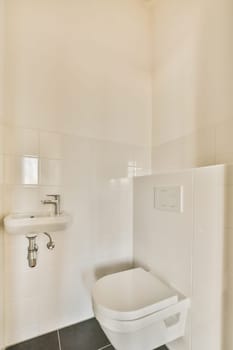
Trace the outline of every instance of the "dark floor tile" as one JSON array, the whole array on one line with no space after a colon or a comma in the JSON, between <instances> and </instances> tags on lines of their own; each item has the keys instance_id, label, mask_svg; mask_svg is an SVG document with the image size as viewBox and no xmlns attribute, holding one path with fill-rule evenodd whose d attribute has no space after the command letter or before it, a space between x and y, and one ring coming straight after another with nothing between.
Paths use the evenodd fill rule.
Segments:
<instances>
[{"instance_id":1,"label":"dark floor tile","mask_svg":"<svg viewBox=\"0 0 233 350\"><path fill-rule=\"evenodd\" d=\"M56 331L42 336L23 342L13 346L7 347L7 350L55 350L59 350L58 336Z\"/></svg>"},{"instance_id":2,"label":"dark floor tile","mask_svg":"<svg viewBox=\"0 0 233 350\"><path fill-rule=\"evenodd\" d=\"M156 349L153 350L168 350L166 346L161 346L163 347L160 347ZM109 346L111 347L107 347L106 350L116 350L112 347L114 346Z\"/></svg>"},{"instance_id":3,"label":"dark floor tile","mask_svg":"<svg viewBox=\"0 0 233 350\"><path fill-rule=\"evenodd\" d=\"M61 346L62 350L96 350L110 343L109 341L101 329L95 318L88 320L72 326L64 328L59 330Z\"/></svg>"}]
</instances>

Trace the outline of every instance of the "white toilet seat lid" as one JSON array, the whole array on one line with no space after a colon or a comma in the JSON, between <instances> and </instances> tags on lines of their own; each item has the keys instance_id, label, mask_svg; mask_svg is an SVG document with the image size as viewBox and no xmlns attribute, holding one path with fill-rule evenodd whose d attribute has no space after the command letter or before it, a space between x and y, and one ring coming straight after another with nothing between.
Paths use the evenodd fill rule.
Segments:
<instances>
[{"instance_id":1,"label":"white toilet seat lid","mask_svg":"<svg viewBox=\"0 0 233 350\"><path fill-rule=\"evenodd\" d=\"M93 289L93 293L92 293L95 312L97 313L101 313L102 316L117 320L134 320L156 312L178 302L178 297L176 291L175 291L150 273L141 268L137 268L125 271L106 276L97 281Z\"/></svg>"}]
</instances>

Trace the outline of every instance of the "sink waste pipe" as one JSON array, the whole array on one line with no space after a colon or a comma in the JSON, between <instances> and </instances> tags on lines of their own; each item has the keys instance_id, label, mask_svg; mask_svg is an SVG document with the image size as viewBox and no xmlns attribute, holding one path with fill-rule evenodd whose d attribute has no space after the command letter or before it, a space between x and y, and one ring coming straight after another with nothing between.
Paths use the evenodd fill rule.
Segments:
<instances>
[{"instance_id":1,"label":"sink waste pipe","mask_svg":"<svg viewBox=\"0 0 233 350\"><path fill-rule=\"evenodd\" d=\"M37 264L38 246L36 242L37 235L29 235L25 236L27 237L29 241L28 250L28 256L27 254L28 264L31 269L32 268L36 267ZM55 244L50 235L49 233L43 232L49 239L49 242L47 243L47 247L49 250L53 250L55 248Z\"/></svg>"},{"instance_id":2,"label":"sink waste pipe","mask_svg":"<svg viewBox=\"0 0 233 350\"><path fill-rule=\"evenodd\" d=\"M36 243L36 241L37 235L28 235L27 237L29 241L28 250L28 254L27 256L29 267L34 268L36 266L37 262L37 257L38 247Z\"/></svg>"}]
</instances>

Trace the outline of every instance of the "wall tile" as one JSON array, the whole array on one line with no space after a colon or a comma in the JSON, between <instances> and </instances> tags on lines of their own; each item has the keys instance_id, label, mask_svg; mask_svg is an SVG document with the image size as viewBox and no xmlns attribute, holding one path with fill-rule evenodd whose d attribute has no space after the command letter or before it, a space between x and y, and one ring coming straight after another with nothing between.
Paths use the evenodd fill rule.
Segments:
<instances>
[{"instance_id":1,"label":"wall tile","mask_svg":"<svg viewBox=\"0 0 233 350\"><path fill-rule=\"evenodd\" d=\"M41 159L40 162L40 184L44 186L58 186L62 185L63 181L63 174L64 170L63 168L63 164L61 160L53 159Z\"/></svg>"},{"instance_id":2,"label":"wall tile","mask_svg":"<svg viewBox=\"0 0 233 350\"><path fill-rule=\"evenodd\" d=\"M59 308L58 306L60 301L57 299L55 295L51 296L52 295L44 295L40 298L39 319L40 319L39 324L39 334L45 334L51 331L53 331L57 329L59 324Z\"/></svg>"},{"instance_id":3,"label":"wall tile","mask_svg":"<svg viewBox=\"0 0 233 350\"><path fill-rule=\"evenodd\" d=\"M0 199L1 197L0 204L0 218L2 218L4 214L4 199L3 201L4 195L4 185L1 185L0 183ZM2 233L2 228L0 228L0 237ZM1 257L1 253L0 255Z\"/></svg>"},{"instance_id":4,"label":"wall tile","mask_svg":"<svg viewBox=\"0 0 233 350\"><path fill-rule=\"evenodd\" d=\"M4 127L4 153L10 155L34 156L38 156L39 154L39 133L37 130L27 129Z\"/></svg>"},{"instance_id":5,"label":"wall tile","mask_svg":"<svg viewBox=\"0 0 233 350\"><path fill-rule=\"evenodd\" d=\"M130 257L132 253L132 224L130 219L132 216L132 180L126 179L116 179L104 184L100 185L98 191L98 195L95 207L96 214L94 243L95 245L95 251L94 255L97 260L99 259L107 261L114 259L118 259L121 257Z\"/></svg>"},{"instance_id":6,"label":"wall tile","mask_svg":"<svg viewBox=\"0 0 233 350\"><path fill-rule=\"evenodd\" d=\"M152 167L153 171L159 172L162 171L171 171L179 169L182 169L184 166L184 139L182 138L177 140L164 144L157 148L152 148Z\"/></svg>"},{"instance_id":7,"label":"wall tile","mask_svg":"<svg viewBox=\"0 0 233 350\"><path fill-rule=\"evenodd\" d=\"M222 155L223 158L227 156L230 158L228 160L231 162L233 158L232 153L233 155L233 143L232 138L233 126L233 122L232 120L228 120L216 126L216 154L219 160Z\"/></svg>"},{"instance_id":8,"label":"wall tile","mask_svg":"<svg viewBox=\"0 0 233 350\"><path fill-rule=\"evenodd\" d=\"M229 304L230 302L230 296L233 297L233 262L232 253L231 249L233 240L233 229L231 228L229 228L225 230L225 279L224 284L225 290L227 294L227 298L229 298L225 301Z\"/></svg>"},{"instance_id":9,"label":"wall tile","mask_svg":"<svg viewBox=\"0 0 233 350\"><path fill-rule=\"evenodd\" d=\"M233 161L233 153L229 152L229 153L220 154L216 154L216 164L231 164Z\"/></svg>"},{"instance_id":10,"label":"wall tile","mask_svg":"<svg viewBox=\"0 0 233 350\"><path fill-rule=\"evenodd\" d=\"M160 175L153 175L149 177L134 179L134 254L137 264L144 266L148 268L156 273L178 290L185 295L191 295L191 250L192 234L193 210L192 205L193 201L192 184L192 171ZM159 186L170 186L173 185L180 185L184 187L184 196L185 209L184 213L173 213L154 209L154 187Z\"/></svg>"},{"instance_id":11,"label":"wall tile","mask_svg":"<svg viewBox=\"0 0 233 350\"><path fill-rule=\"evenodd\" d=\"M0 231L0 349L4 349L4 284L4 246L3 229L1 224ZM3 206L3 194L4 190L3 179L4 181L3 167L4 161L2 155L4 151L3 132L3 127L0 123L0 219L1 221L4 213ZM3 86L2 82L3 82L2 76L3 72L3 56L4 55L0 54L0 81L1 79L0 88L0 120L2 120L3 115L2 107L3 103L3 98L2 94L3 90ZM3 35L4 31L1 29L4 27L3 14L3 2L0 2L0 21L1 25L0 44L0 52L3 52L2 48L3 44Z\"/></svg>"},{"instance_id":12,"label":"wall tile","mask_svg":"<svg viewBox=\"0 0 233 350\"><path fill-rule=\"evenodd\" d=\"M23 249L22 260L18 263L20 264L18 273L15 272L15 265L8 258L6 262L10 265L6 269L5 286L7 294L7 300L14 300L15 303L17 303L17 294L25 298L29 298L33 297L38 294L38 292L40 285L38 269L29 269L27 265L27 249ZM17 252L16 247L13 247L15 255ZM13 259L13 254L9 253L8 249L7 252ZM25 237L21 237L27 241Z\"/></svg>"},{"instance_id":13,"label":"wall tile","mask_svg":"<svg viewBox=\"0 0 233 350\"><path fill-rule=\"evenodd\" d=\"M225 336L223 341L223 345L224 349L229 350L231 350L233 346L233 335L232 331L233 315L233 305L232 301L233 295L232 291L228 291L230 292L226 292L225 294L224 301L225 299L224 308L224 322L223 327L224 325Z\"/></svg>"},{"instance_id":14,"label":"wall tile","mask_svg":"<svg viewBox=\"0 0 233 350\"><path fill-rule=\"evenodd\" d=\"M93 171L94 170L97 177L100 181L107 179L106 180L123 178L128 176L128 168L129 154L130 146L124 144L109 142L97 141L93 143L93 148L95 160Z\"/></svg>"},{"instance_id":15,"label":"wall tile","mask_svg":"<svg viewBox=\"0 0 233 350\"><path fill-rule=\"evenodd\" d=\"M227 164L227 165L224 178L225 181L224 182L226 186L228 185L232 186L230 185L233 185L233 164Z\"/></svg>"},{"instance_id":16,"label":"wall tile","mask_svg":"<svg viewBox=\"0 0 233 350\"><path fill-rule=\"evenodd\" d=\"M63 157L63 135L55 133L47 132L40 132L40 156L43 158L58 159L62 159Z\"/></svg>"},{"instance_id":17,"label":"wall tile","mask_svg":"<svg viewBox=\"0 0 233 350\"><path fill-rule=\"evenodd\" d=\"M225 189L225 227L229 229L233 229L233 220L232 216L233 204L233 187L232 185L230 186L226 186Z\"/></svg>"},{"instance_id":18,"label":"wall tile","mask_svg":"<svg viewBox=\"0 0 233 350\"><path fill-rule=\"evenodd\" d=\"M38 188L34 188L19 186L15 186L7 185L6 187L5 185L4 198L4 209L5 213L14 212L30 212L37 211L40 207L40 203L39 190Z\"/></svg>"},{"instance_id":19,"label":"wall tile","mask_svg":"<svg viewBox=\"0 0 233 350\"><path fill-rule=\"evenodd\" d=\"M0 154L3 154L4 152L4 136L3 138L4 132L4 127L1 123L0 126Z\"/></svg>"},{"instance_id":20,"label":"wall tile","mask_svg":"<svg viewBox=\"0 0 233 350\"><path fill-rule=\"evenodd\" d=\"M4 156L0 155L0 184L3 184L4 182Z\"/></svg>"},{"instance_id":21,"label":"wall tile","mask_svg":"<svg viewBox=\"0 0 233 350\"><path fill-rule=\"evenodd\" d=\"M12 300L6 300L6 307L7 309L5 321L6 323L6 335L5 333L6 341L6 345L17 343L27 339L33 338L39 334L39 318L38 320L39 310L38 297L36 296L30 298L26 298L22 296L21 297L19 302L16 298Z\"/></svg>"},{"instance_id":22,"label":"wall tile","mask_svg":"<svg viewBox=\"0 0 233 350\"><path fill-rule=\"evenodd\" d=\"M215 128L208 128L199 130L192 134L185 137L184 140L184 167L186 168L193 167L206 166L215 164Z\"/></svg>"},{"instance_id":23,"label":"wall tile","mask_svg":"<svg viewBox=\"0 0 233 350\"><path fill-rule=\"evenodd\" d=\"M219 177L221 175L217 167L207 167L194 170L195 176L195 209L195 231L193 243L193 287L192 310L192 345L194 349L204 349L209 348L218 350L222 350L222 315L224 283L225 274L224 273L225 236L224 224L225 192L224 183L219 184ZM220 167L221 171L224 172L224 168Z\"/></svg>"},{"instance_id":24,"label":"wall tile","mask_svg":"<svg viewBox=\"0 0 233 350\"><path fill-rule=\"evenodd\" d=\"M4 293L5 295L4 286L5 286L4 279L4 268L5 264L4 257L4 244L3 229L1 224L0 233L0 284L1 282L0 289L0 349L2 348L3 350L4 346L4 331L5 331L4 327L5 323L4 316ZM2 219L3 211L3 189L4 191L3 185L0 185L0 219Z\"/></svg>"}]
</instances>

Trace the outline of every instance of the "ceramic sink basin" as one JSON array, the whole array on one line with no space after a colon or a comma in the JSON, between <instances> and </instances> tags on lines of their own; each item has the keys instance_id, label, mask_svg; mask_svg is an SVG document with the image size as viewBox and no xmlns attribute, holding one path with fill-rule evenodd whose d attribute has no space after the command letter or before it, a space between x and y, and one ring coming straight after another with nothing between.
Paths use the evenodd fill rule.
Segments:
<instances>
[{"instance_id":1,"label":"ceramic sink basin","mask_svg":"<svg viewBox=\"0 0 233 350\"><path fill-rule=\"evenodd\" d=\"M40 213L17 213L8 215L4 219L4 224L6 232L10 234L27 234L32 233L51 232L62 231L66 229L70 221L70 216L64 212L59 215L55 216L48 213Z\"/></svg>"}]
</instances>

